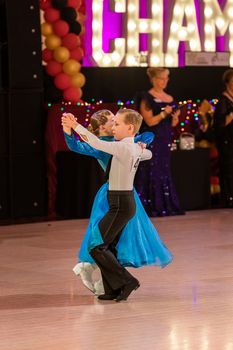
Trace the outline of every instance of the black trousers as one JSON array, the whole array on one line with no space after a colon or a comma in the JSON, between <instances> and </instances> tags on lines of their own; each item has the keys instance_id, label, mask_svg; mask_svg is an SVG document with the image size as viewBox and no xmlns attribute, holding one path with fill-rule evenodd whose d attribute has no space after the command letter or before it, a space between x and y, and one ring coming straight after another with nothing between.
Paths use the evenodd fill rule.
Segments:
<instances>
[{"instance_id":1,"label":"black trousers","mask_svg":"<svg viewBox=\"0 0 233 350\"><path fill-rule=\"evenodd\" d=\"M227 206L233 207L233 142L231 142L227 140L226 139L224 143L223 141L221 145L222 146L218 145L219 157L220 181L221 189L221 194L223 205L229 207Z\"/></svg>"},{"instance_id":2,"label":"black trousers","mask_svg":"<svg viewBox=\"0 0 233 350\"><path fill-rule=\"evenodd\" d=\"M105 292L106 294L110 294L119 289L132 279L134 277L122 266L121 266L116 257L116 247L123 229L130 219L134 216L136 208L133 191L108 191L107 195L109 206L109 210L100 222L99 227L104 243L92 249L90 253L101 271Z\"/></svg>"}]
</instances>

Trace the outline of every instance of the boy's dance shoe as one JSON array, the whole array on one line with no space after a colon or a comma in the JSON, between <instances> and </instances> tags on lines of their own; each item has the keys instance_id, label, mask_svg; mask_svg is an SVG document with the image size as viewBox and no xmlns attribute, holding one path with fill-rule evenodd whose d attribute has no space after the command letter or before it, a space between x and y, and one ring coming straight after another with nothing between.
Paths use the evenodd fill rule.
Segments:
<instances>
[{"instance_id":1,"label":"boy's dance shoe","mask_svg":"<svg viewBox=\"0 0 233 350\"><path fill-rule=\"evenodd\" d=\"M133 278L125 285L121 288L121 291L119 295L117 296L116 301L117 302L119 302L123 300L127 300L127 299L132 292L140 287L140 285L139 281L135 278Z\"/></svg>"},{"instance_id":2,"label":"boy's dance shoe","mask_svg":"<svg viewBox=\"0 0 233 350\"><path fill-rule=\"evenodd\" d=\"M115 300L119 294L119 293L117 294L103 294L98 296L98 299L101 300Z\"/></svg>"},{"instance_id":3,"label":"boy's dance shoe","mask_svg":"<svg viewBox=\"0 0 233 350\"><path fill-rule=\"evenodd\" d=\"M107 293L99 295L98 298L100 300L114 300L118 297L121 292L121 289L116 289L118 290L114 290L110 291Z\"/></svg>"}]
</instances>

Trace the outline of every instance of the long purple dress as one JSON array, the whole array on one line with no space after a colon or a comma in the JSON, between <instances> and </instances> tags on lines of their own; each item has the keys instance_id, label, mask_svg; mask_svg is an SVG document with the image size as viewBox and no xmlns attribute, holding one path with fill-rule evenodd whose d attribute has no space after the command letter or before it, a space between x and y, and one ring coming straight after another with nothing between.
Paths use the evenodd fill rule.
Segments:
<instances>
[{"instance_id":1,"label":"long purple dress","mask_svg":"<svg viewBox=\"0 0 233 350\"><path fill-rule=\"evenodd\" d=\"M149 127L144 121L140 131L149 131L154 132L155 136L154 140L148 147L152 152L152 160L145 162L141 162L136 175L135 186L145 209L150 217L159 216L177 215L185 213L181 209L176 191L172 179L170 161L171 155L172 133L171 118L169 116L155 126ZM157 99L148 92L142 92L137 95L136 101L138 109L142 100L145 101L147 108L152 110L154 116L159 114L166 105L174 105L174 102L168 103Z\"/></svg>"}]
</instances>

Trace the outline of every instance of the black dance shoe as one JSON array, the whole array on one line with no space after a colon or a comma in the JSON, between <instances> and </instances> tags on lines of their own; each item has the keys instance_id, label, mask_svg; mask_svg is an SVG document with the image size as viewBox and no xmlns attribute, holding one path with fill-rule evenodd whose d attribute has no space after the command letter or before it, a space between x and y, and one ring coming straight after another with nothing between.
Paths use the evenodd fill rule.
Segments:
<instances>
[{"instance_id":1,"label":"black dance shoe","mask_svg":"<svg viewBox=\"0 0 233 350\"><path fill-rule=\"evenodd\" d=\"M116 299L119 295L119 293L117 294L103 294L98 296L98 299L101 300L112 300Z\"/></svg>"},{"instance_id":2,"label":"black dance shoe","mask_svg":"<svg viewBox=\"0 0 233 350\"><path fill-rule=\"evenodd\" d=\"M140 287L140 284L138 280L134 278L135 279L130 280L126 285L122 287L121 292L117 297L116 300L116 302L119 302L123 300L127 300L127 299L132 292Z\"/></svg>"}]
</instances>

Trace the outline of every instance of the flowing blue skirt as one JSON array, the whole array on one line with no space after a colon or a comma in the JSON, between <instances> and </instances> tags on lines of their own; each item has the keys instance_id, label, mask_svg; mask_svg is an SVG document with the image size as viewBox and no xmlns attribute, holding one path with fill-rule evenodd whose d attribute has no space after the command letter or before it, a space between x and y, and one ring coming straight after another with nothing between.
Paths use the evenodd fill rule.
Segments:
<instances>
[{"instance_id":1,"label":"flowing blue skirt","mask_svg":"<svg viewBox=\"0 0 233 350\"><path fill-rule=\"evenodd\" d=\"M116 247L117 251L117 258L121 265L133 267L140 267L148 265L157 265L163 267L170 263L174 257L160 238L156 230L145 211L139 198L135 190L134 191L134 195L136 203L136 212L133 218L128 223L123 230L118 243ZM109 208L107 198L108 183L105 183L99 190L95 198L88 227L82 243L78 257L80 262L84 262L95 263L89 253L90 250L99 245L104 243L98 226L99 222L107 212Z\"/></svg>"}]
</instances>

